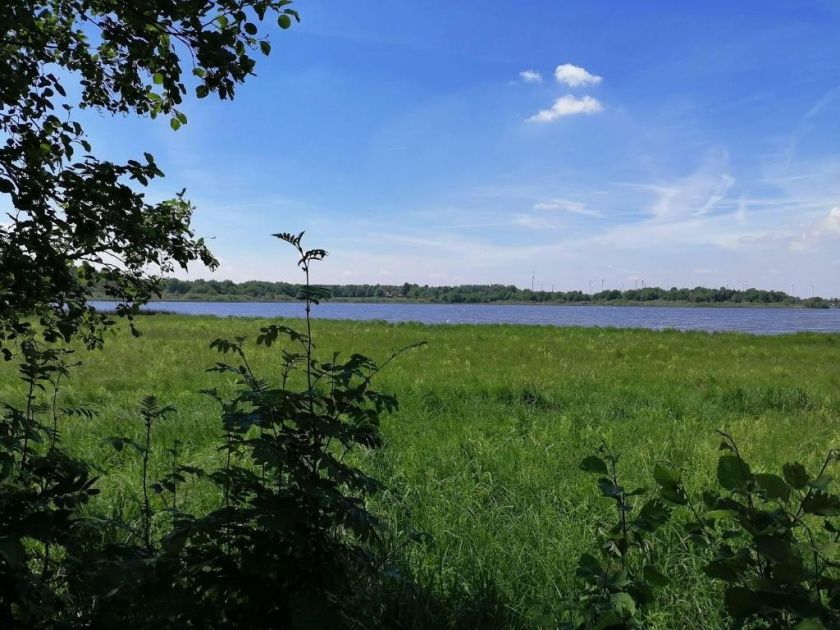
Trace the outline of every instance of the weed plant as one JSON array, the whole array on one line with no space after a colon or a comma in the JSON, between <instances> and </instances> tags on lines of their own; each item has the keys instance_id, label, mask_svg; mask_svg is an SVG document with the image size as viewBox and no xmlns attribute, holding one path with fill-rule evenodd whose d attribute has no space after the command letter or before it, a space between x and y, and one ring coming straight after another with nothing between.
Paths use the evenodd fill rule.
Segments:
<instances>
[{"instance_id":1,"label":"weed plant","mask_svg":"<svg viewBox=\"0 0 840 630\"><path fill-rule=\"evenodd\" d=\"M381 586L386 576L374 553L379 543L381 526L364 499L382 486L347 459L352 450L380 447L379 416L397 410L396 398L373 389L372 381L380 369L373 361L357 353L342 361L336 352L326 361L316 358L311 329L311 308L325 292L309 283L311 264L326 257L325 250L304 250L300 235L275 234L297 250L306 281L299 294L306 306L305 332L274 324L261 327L256 345L279 348L280 361L274 374L261 377L249 364L245 337L214 340L209 347L235 360L218 362L209 370L228 377L226 391L214 388L203 391L221 406L220 466L204 467L179 463L181 439L161 448L157 427L170 421L177 409L153 396L143 397L139 411L141 437L113 434L102 441L119 453L134 452L140 471L133 491L139 523L125 512L125 502L102 502L87 512L78 509L99 492L91 465L60 450L58 398L61 377L68 375L64 356L73 351L40 346L33 335L21 344L20 380L25 384L23 404L6 403L0 429L0 618L9 627L231 627L350 627L374 621L379 613L366 590ZM216 503L205 511L179 508L178 491L190 478L211 489ZM149 463L161 451L171 456L171 468L156 482Z\"/></svg>"}]
</instances>

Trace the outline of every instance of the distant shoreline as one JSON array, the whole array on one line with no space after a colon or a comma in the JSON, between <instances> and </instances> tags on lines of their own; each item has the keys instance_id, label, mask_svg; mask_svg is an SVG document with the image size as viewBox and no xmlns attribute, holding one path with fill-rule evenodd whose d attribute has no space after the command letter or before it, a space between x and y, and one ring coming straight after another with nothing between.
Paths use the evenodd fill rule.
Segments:
<instances>
[{"instance_id":1,"label":"distant shoreline","mask_svg":"<svg viewBox=\"0 0 840 630\"><path fill-rule=\"evenodd\" d=\"M556 301L524 301L446 302L439 302L402 298L350 298L338 297L322 301L326 303L393 304L441 305L463 305L468 306L489 305L532 306L609 306L665 308L669 307L690 308L744 308L775 309L785 308L796 309L809 309L832 308L831 306L815 307L799 303L788 304L780 303L734 302L708 302L704 303L685 301L654 300L646 301L619 300L562 302ZM267 303L287 304L298 302L294 299L262 299L257 297L235 296L226 296L222 295L197 298L182 296L177 298L167 296L149 301L149 304L186 303ZM97 301L114 301L107 296L96 296L91 299Z\"/></svg>"},{"instance_id":2,"label":"distant shoreline","mask_svg":"<svg viewBox=\"0 0 840 630\"><path fill-rule=\"evenodd\" d=\"M698 286L691 288L645 286L628 289L604 289L587 293L579 290L553 291L521 289L513 285L502 284L439 286L419 285L406 282L400 285L362 284L333 285L329 284L317 285L328 297L324 302L371 304L467 304L534 305L693 307L800 307L822 309L840 306L840 298L797 297L778 290L769 290L753 288L731 289L727 287L712 288ZM238 283L228 280L182 280L175 278L164 278L158 286L161 293L158 302L280 303L295 301L301 286L293 283L250 280ZM96 286L90 291L97 295L105 295L105 286Z\"/></svg>"}]
</instances>

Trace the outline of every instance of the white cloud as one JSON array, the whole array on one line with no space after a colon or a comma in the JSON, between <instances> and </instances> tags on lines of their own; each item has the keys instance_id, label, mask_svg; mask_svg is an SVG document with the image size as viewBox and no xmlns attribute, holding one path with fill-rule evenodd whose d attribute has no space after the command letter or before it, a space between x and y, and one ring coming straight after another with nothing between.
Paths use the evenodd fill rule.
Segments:
<instances>
[{"instance_id":1,"label":"white cloud","mask_svg":"<svg viewBox=\"0 0 840 630\"><path fill-rule=\"evenodd\" d=\"M840 207L835 207L830 210L827 218L825 219L823 224L826 231L834 232L840 234Z\"/></svg>"},{"instance_id":2,"label":"white cloud","mask_svg":"<svg viewBox=\"0 0 840 630\"><path fill-rule=\"evenodd\" d=\"M555 77L558 82L563 83L571 87L577 87L587 85L596 85L602 81L602 77L588 72L585 68L569 63L558 65L555 71Z\"/></svg>"},{"instance_id":3,"label":"white cloud","mask_svg":"<svg viewBox=\"0 0 840 630\"><path fill-rule=\"evenodd\" d=\"M542 110L528 118L526 122L545 123L552 122L562 117L581 114L590 114L597 113L603 110L603 106L600 101L590 96L584 96L580 98L570 95L565 95L555 100L551 108Z\"/></svg>"},{"instance_id":4,"label":"white cloud","mask_svg":"<svg viewBox=\"0 0 840 630\"><path fill-rule=\"evenodd\" d=\"M529 69L523 71L519 73L520 78L526 83L542 83L543 80L541 74L537 71Z\"/></svg>"},{"instance_id":5,"label":"white cloud","mask_svg":"<svg viewBox=\"0 0 840 630\"><path fill-rule=\"evenodd\" d=\"M554 198L556 199L549 199L535 203L533 207L536 210L559 210L578 215L599 218L604 217L601 213L595 210L588 208L587 205L581 202Z\"/></svg>"}]
</instances>

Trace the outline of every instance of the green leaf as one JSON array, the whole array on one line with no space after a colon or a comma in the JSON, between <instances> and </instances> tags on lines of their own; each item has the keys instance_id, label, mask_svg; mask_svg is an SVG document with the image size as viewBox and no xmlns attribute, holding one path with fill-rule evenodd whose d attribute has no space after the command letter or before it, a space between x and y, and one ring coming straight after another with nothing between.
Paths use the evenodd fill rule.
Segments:
<instances>
[{"instance_id":1,"label":"green leaf","mask_svg":"<svg viewBox=\"0 0 840 630\"><path fill-rule=\"evenodd\" d=\"M271 46L269 42L264 40L259 43L261 51L264 55L269 55L271 51Z\"/></svg>"},{"instance_id":2,"label":"green leaf","mask_svg":"<svg viewBox=\"0 0 840 630\"><path fill-rule=\"evenodd\" d=\"M653 586L663 587L669 585L669 579L655 568L651 565L646 565L643 570L643 574L644 580Z\"/></svg>"},{"instance_id":3,"label":"green leaf","mask_svg":"<svg viewBox=\"0 0 840 630\"><path fill-rule=\"evenodd\" d=\"M765 493L769 500L778 499L784 502L788 501L791 490L787 483L778 475L765 473L758 473L753 476L756 483Z\"/></svg>"},{"instance_id":4,"label":"green leaf","mask_svg":"<svg viewBox=\"0 0 840 630\"><path fill-rule=\"evenodd\" d=\"M671 484L673 485L662 486L660 487L659 496L661 499L670 504L680 506L688 504L688 499L684 489L680 484Z\"/></svg>"},{"instance_id":5,"label":"green leaf","mask_svg":"<svg viewBox=\"0 0 840 630\"><path fill-rule=\"evenodd\" d=\"M16 568L22 567L26 561L26 556L24 547L19 538L13 537L2 537L0 540L0 555L9 567Z\"/></svg>"},{"instance_id":6,"label":"green leaf","mask_svg":"<svg viewBox=\"0 0 840 630\"><path fill-rule=\"evenodd\" d=\"M744 587L729 587L725 593L725 600L726 608L730 615L737 620L745 618L760 610L761 606L761 602L758 594Z\"/></svg>"},{"instance_id":7,"label":"green leaf","mask_svg":"<svg viewBox=\"0 0 840 630\"><path fill-rule=\"evenodd\" d=\"M153 76L153 80L154 84L160 85L163 84L164 80L164 76L160 73L155 73Z\"/></svg>"},{"instance_id":8,"label":"green leaf","mask_svg":"<svg viewBox=\"0 0 840 630\"><path fill-rule=\"evenodd\" d=\"M605 462L597 456L588 456L581 461L579 468L584 471L599 474L608 474L608 470Z\"/></svg>"},{"instance_id":9,"label":"green leaf","mask_svg":"<svg viewBox=\"0 0 840 630\"><path fill-rule=\"evenodd\" d=\"M817 619L806 619L793 626L794 630L824 630L825 626Z\"/></svg>"},{"instance_id":10,"label":"green leaf","mask_svg":"<svg viewBox=\"0 0 840 630\"><path fill-rule=\"evenodd\" d=\"M840 497L818 490L810 492L802 502L802 508L804 512L811 514L823 516L840 516Z\"/></svg>"},{"instance_id":11,"label":"green leaf","mask_svg":"<svg viewBox=\"0 0 840 630\"><path fill-rule=\"evenodd\" d=\"M826 490L833 480L833 476L823 473L813 480L809 481L807 485L812 488L815 488L821 490Z\"/></svg>"},{"instance_id":12,"label":"green leaf","mask_svg":"<svg viewBox=\"0 0 840 630\"><path fill-rule=\"evenodd\" d=\"M170 121L170 125L172 129L176 131L181 127L182 123L176 118L172 118Z\"/></svg>"},{"instance_id":13,"label":"green leaf","mask_svg":"<svg viewBox=\"0 0 840 630\"><path fill-rule=\"evenodd\" d=\"M653 477L658 484L664 486L669 486L680 483L681 479L679 470L667 468L659 464L655 464L653 472Z\"/></svg>"},{"instance_id":14,"label":"green leaf","mask_svg":"<svg viewBox=\"0 0 840 630\"><path fill-rule=\"evenodd\" d=\"M278 22L279 26L283 29L287 29L291 27L292 23L291 18L286 14L281 14L278 18Z\"/></svg>"},{"instance_id":15,"label":"green leaf","mask_svg":"<svg viewBox=\"0 0 840 630\"><path fill-rule=\"evenodd\" d=\"M783 474L785 479L790 486L795 489L804 489L810 478L804 466L797 462L795 463L788 463L783 466Z\"/></svg>"},{"instance_id":16,"label":"green leaf","mask_svg":"<svg viewBox=\"0 0 840 630\"><path fill-rule=\"evenodd\" d=\"M653 532L666 523L670 516L670 511L668 507L658 499L654 498L645 503L640 510L638 520L639 526L649 532Z\"/></svg>"},{"instance_id":17,"label":"green leaf","mask_svg":"<svg viewBox=\"0 0 840 630\"><path fill-rule=\"evenodd\" d=\"M770 535L759 535L754 537L754 543L759 552L777 562L787 562L796 561L790 542L782 537Z\"/></svg>"},{"instance_id":18,"label":"green leaf","mask_svg":"<svg viewBox=\"0 0 840 630\"><path fill-rule=\"evenodd\" d=\"M703 571L707 576L729 582L737 582L751 569L751 562L749 556L743 552L738 555L735 555L715 558L704 567Z\"/></svg>"},{"instance_id":19,"label":"green leaf","mask_svg":"<svg viewBox=\"0 0 840 630\"><path fill-rule=\"evenodd\" d=\"M801 562L798 557L792 557L783 562L775 563L772 568L774 581L792 585L798 584L807 579L808 575Z\"/></svg>"},{"instance_id":20,"label":"green leaf","mask_svg":"<svg viewBox=\"0 0 840 630\"><path fill-rule=\"evenodd\" d=\"M621 618L625 619L632 618L636 613L636 604L632 597L627 593L623 592L615 593L611 596L611 602L612 608Z\"/></svg>"},{"instance_id":21,"label":"green leaf","mask_svg":"<svg viewBox=\"0 0 840 630\"><path fill-rule=\"evenodd\" d=\"M250 22L248 22L244 24L244 29L247 34L252 36L257 34L258 30L256 26L256 25Z\"/></svg>"},{"instance_id":22,"label":"green leaf","mask_svg":"<svg viewBox=\"0 0 840 630\"><path fill-rule=\"evenodd\" d=\"M623 492L623 488L614 484L607 478L603 477L598 480L598 486L601 491L603 496L616 499L621 496Z\"/></svg>"},{"instance_id":23,"label":"green leaf","mask_svg":"<svg viewBox=\"0 0 840 630\"><path fill-rule=\"evenodd\" d=\"M196 96L199 98L204 98L209 95L209 90L207 86L203 85L200 85L196 87Z\"/></svg>"},{"instance_id":24,"label":"green leaf","mask_svg":"<svg viewBox=\"0 0 840 630\"><path fill-rule=\"evenodd\" d=\"M112 446L116 451L122 451L125 444L125 440L123 438L111 437L106 439Z\"/></svg>"},{"instance_id":25,"label":"green leaf","mask_svg":"<svg viewBox=\"0 0 840 630\"><path fill-rule=\"evenodd\" d=\"M321 287L312 285L310 286L301 286L296 297L300 300L309 300L317 304L321 300L329 299L332 295L330 290L326 287Z\"/></svg>"},{"instance_id":26,"label":"green leaf","mask_svg":"<svg viewBox=\"0 0 840 630\"><path fill-rule=\"evenodd\" d=\"M599 576L602 572L602 568L597 558L588 553L582 555L579 559L576 571L576 576L583 579Z\"/></svg>"},{"instance_id":27,"label":"green leaf","mask_svg":"<svg viewBox=\"0 0 840 630\"><path fill-rule=\"evenodd\" d=\"M599 619L597 625L595 625L593 630L604 630L616 628L624 628L625 626L624 620L613 610L609 610Z\"/></svg>"},{"instance_id":28,"label":"green leaf","mask_svg":"<svg viewBox=\"0 0 840 630\"><path fill-rule=\"evenodd\" d=\"M717 473L717 477L720 484L728 490L733 491L745 492L747 489L747 483L751 477L749 466L745 462L735 455L724 455L719 458Z\"/></svg>"},{"instance_id":29,"label":"green leaf","mask_svg":"<svg viewBox=\"0 0 840 630\"><path fill-rule=\"evenodd\" d=\"M624 588L630 584L630 580L626 571L622 570L608 577L607 582L612 589L619 589Z\"/></svg>"}]
</instances>

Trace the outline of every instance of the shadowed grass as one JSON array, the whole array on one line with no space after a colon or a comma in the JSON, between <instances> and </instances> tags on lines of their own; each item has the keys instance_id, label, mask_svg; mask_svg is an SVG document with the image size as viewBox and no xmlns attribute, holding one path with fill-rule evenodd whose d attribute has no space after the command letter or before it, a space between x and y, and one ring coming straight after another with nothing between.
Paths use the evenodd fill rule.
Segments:
<instances>
[{"instance_id":1,"label":"shadowed grass","mask_svg":"<svg viewBox=\"0 0 840 630\"><path fill-rule=\"evenodd\" d=\"M384 422L385 449L361 455L363 466L390 488L375 501L397 534L414 529L431 535L432 542L407 545L404 561L425 591L394 597L427 609L431 593L454 597L458 615L487 627L487 615L524 625L554 624L575 595L574 567L581 552L593 550L597 524L612 508L598 496L591 477L577 470L578 462L603 439L622 455L621 472L628 483L651 484L650 472L655 461L666 460L684 468L690 490L712 483L717 457L716 427L731 432L756 470L779 470L783 462L799 460L811 469L840 438L840 336L808 334L774 337L744 335L513 326L434 326L315 320L314 337L322 351L359 352L382 360L394 349L425 339L429 344L400 358L382 373L378 388L397 395L402 409ZM61 424L66 446L102 468L100 504L138 519L139 461L130 453L116 453L102 438L119 435L139 436L142 427L137 410L142 395L153 394L179 412L156 427L154 468L158 477L167 466L165 448L178 438L183 444L182 463L208 465L218 460L219 412L211 399L198 392L230 379L203 371L219 358L207 345L214 337L254 336L266 320L157 315L140 318L141 339L133 339L123 332L107 340L105 351L78 353L86 365L75 372L62 391L63 406L92 406L100 412L94 420L68 419ZM661 564L673 580L651 613L651 627L713 627L719 623L720 595L713 583L699 575L700 561L674 526L664 533L669 540ZM219 497L202 484L187 484L181 497L199 510L217 504ZM0 399L20 399L12 364L0 365ZM265 377L274 374L274 350L252 348L254 369Z\"/></svg>"}]
</instances>

